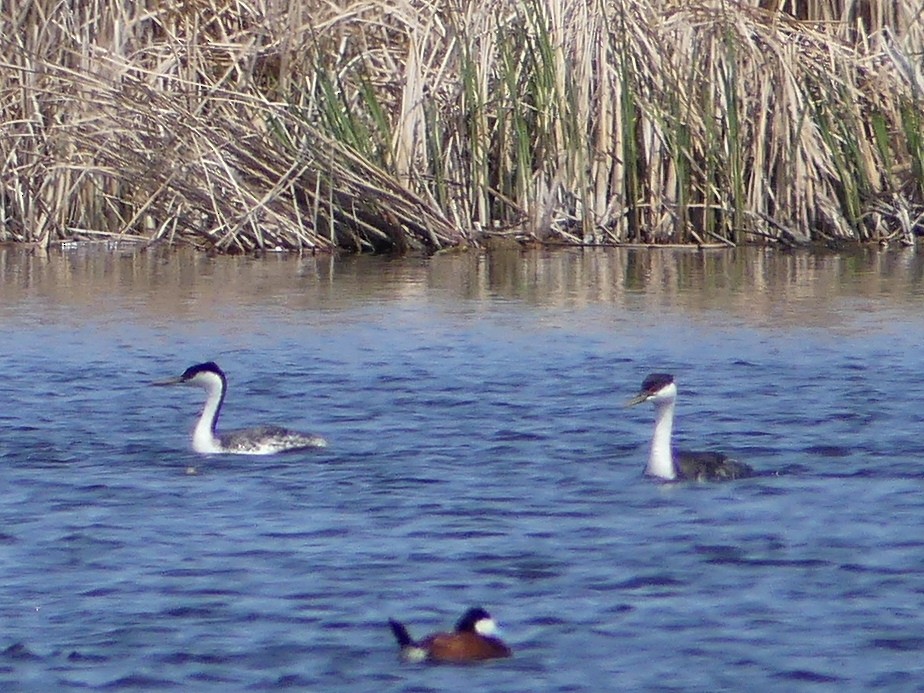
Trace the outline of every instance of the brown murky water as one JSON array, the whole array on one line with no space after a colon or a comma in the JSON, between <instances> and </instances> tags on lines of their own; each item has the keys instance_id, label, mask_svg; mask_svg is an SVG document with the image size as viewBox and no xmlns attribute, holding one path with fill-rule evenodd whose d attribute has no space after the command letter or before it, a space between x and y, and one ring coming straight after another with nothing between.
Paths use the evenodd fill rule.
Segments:
<instances>
[{"instance_id":1,"label":"brown murky water","mask_svg":"<svg viewBox=\"0 0 924 693\"><path fill-rule=\"evenodd\" d=\"M0 246L0 284L6 316L25 310L98 315L105 303L135 309L138 319L198 320L213 317L232 318L251 309L273 311L341 310L374 302L407 302L438 299L475 302L505 299L543 307L576 309L599 306L694 316L698 313L724 312L729 320L757 326L790 325L833 327L849 325L859 318L854 309L867 300L889 310L916 311L924 291L924 255L912 249L809 253L750 248L722 251L614 249L445 254L431 259L270 255L263 257L212 257L189 250L140 250L132 245L84 244L47 251Z\"/></svg>"}]
</instances>

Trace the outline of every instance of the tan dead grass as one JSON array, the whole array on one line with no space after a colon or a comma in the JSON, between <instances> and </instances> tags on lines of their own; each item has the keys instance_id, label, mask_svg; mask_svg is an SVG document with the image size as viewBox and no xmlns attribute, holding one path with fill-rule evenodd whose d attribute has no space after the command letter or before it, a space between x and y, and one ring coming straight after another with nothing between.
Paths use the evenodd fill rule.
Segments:
<instances>
[{"instance_id":1,"label":"tan dead grass","mask_svg":"<svg viewBox=\"0 0 924 693\"><path fill-rule=\"evenodd\" d=\"M215 251L438 249L495 236L579 244L797 242L831 239L911 241L924 216L924 11L915 0L876 4L849 0L735 2L660 0L486 0L326 2L198 0L176 3L7 1L0 15L0 239L48 244L66 238L118 236L187 243Z\"/></svg>"}]
</instances>

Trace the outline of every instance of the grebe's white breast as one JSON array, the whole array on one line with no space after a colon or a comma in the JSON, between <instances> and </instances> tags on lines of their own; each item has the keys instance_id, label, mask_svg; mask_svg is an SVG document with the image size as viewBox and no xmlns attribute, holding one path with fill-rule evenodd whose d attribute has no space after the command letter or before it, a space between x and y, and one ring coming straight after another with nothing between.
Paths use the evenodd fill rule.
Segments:
<instances>
[{"instance_id":1,"label":"grebe's white breast","mask_svg":"<svg viewBox=\"0 0 924 693\"><path fill-rule=\"evenodd\" d=\"M217 423L227 388L227 380L223 371L213 361L191 366L178 377L155 383L155 385L181 385L198 386L206 391L206 401L199 419L193 431L192 444L194 451L204 454L226 453L231 454L264 455L286 451L326 447L327 441L321 436L301 433L275 425L267 425L221 433L217 432Z\"/></svg>"}]
</instances>

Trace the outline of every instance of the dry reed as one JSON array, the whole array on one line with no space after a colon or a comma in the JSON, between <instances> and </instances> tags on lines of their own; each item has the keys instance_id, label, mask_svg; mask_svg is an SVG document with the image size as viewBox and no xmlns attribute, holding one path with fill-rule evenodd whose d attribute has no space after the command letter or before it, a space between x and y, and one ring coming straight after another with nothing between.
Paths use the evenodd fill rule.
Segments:
<instances>
[{"instance_id":1,"label":"dry reed","mask_svg":"<svg viewBox=\"0 0 924 693\"><path fill-rule=\"evenodd\" d=\"M640 0L487 0L328 2L193 0L181 3L7 1L0 10L0 239L48 244L61 239L112 236L187 243L219 252L441 249L500 236L577 244L799 242L819 240L909 241L924 228L924 15L917 0L875 4L853 0L763 0L759 2Z\"/></svg>"}]
</instances>

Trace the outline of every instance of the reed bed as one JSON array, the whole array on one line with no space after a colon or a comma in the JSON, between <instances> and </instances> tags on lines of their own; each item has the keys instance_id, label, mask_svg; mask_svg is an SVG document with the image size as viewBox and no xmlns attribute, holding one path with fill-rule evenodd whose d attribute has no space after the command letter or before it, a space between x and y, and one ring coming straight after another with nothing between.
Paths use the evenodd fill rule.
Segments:
<instances>
[{"instance_id":1,"label":"reed bed","mask_svg":"<svg viewBox=\"0 0 924 693\"><path fill-rule=\"evenodd\" d=\"M756 0L752 2L653 0L371 0L360 2L198 0L134 3L7 0L0 9L0 239L48 245L62 239L118 237L192 245L217 252L441 249L484 243L493 237L566 244L682 243L713 244L911 240L924 229L924 16L918 0L874 4L855 0Z\"/></svg>"}]
</instances>

